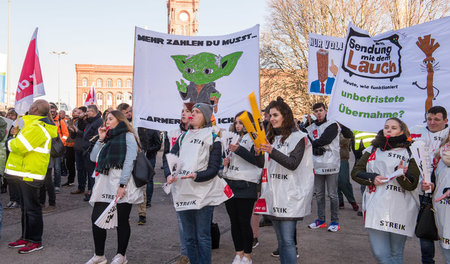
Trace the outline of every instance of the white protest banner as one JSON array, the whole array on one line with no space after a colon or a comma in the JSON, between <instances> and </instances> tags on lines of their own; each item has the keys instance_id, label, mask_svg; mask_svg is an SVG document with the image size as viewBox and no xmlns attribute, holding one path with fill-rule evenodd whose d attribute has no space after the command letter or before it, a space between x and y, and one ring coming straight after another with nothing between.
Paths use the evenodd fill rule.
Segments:
<instances>
[{"instance_id":1,"label":"white protest banner","mask_svg":"<svg viewBox=\"0 0 450 264\"><path fill-rule=\"evenodd\" d=\"M234 119L235 114L249 108L247 96L253 91L259 97L259 24L249 29L229 35L208 37L198 36L194 37L164 34L136 27L135 42L133 95L133 126L167 131L178 128L183 102L201 102L211 104L214 109L213 113L217 125L227 129Z\"/></svg>"},{"instance_id":2,"label":"white protest banner","mask_svg":"<svg viewBox=\"0 0 450 264\"><path fill-rule=\"evenodd\" d=\"M333 89L328 115L328 119L335 119L351 129L371 132L375 132L383 128L386 118L397 117L405 121L408 126L423 125L426 111L433 106L439 105L450 109L450 90L446 89L450 81L450 16L441 19L399 30L387 32L371 38L368 33L352 25L349 26L343 55L335 85Z\"/></svg>"},{"instance_id":3,"label":"white protest banner","mask_svg":"<svg viewBox=\"0 0 450 264\"><path fill-rule=\"evenodd\" d=\"M309 51L308 74L308 85L310 94L319 95L331 95L333 85L338 72L338 66L341 61L345 38L326 36L309 33Z\"/></svg>"}]
</instances>

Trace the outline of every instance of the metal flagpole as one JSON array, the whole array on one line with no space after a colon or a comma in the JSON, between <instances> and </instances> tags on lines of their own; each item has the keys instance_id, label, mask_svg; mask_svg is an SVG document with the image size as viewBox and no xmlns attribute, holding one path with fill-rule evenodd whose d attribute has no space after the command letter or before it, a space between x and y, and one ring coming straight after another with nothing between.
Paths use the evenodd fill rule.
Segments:
<instances>
[{"instance_id":1,"label":"metal flagpole","mask_svg":"<svg viewBox=\"0 0 450 264\"><path fill-rule=\"evenodd\" d=\"M10 41L11 43L10 36L10 4L11 0L8 0L8 27L7 46L7 77L6 94L6 98L5 103L6 101L6 107L9 107L10 91L11 74L10 65L11 52L11 48Z\"/></svg>"}]
</instances>

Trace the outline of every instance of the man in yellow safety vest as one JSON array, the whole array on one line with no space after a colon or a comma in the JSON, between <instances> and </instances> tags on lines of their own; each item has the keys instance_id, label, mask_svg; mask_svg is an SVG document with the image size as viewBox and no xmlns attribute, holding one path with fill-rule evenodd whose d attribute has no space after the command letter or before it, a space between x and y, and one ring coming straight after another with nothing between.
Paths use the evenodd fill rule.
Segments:
<instances>
[{"instance_id":1,"label":"man in yellow safety vest","mask_svg":"<svg viewBox=\"0 0 450 264\"><path fill-rule=\"evenodd\" d=\"M20 131L14 127L11 132L15 137L6 142L10 153L6 164L5 173L8 179L18 182L20 195L20 201L22 213L22 235L17 241L9 243L9 247L14 248L19 248L18 253L23 254L32 252L43 248L42 243L43 224L42 213L42 209L39 202L39 189L42 185L46 174L50 158L50 154L52 138L57 137L57 128L52 121L48 118L49 108L48 102L44 100L36 100L30 107L28 115L23 116L24 125Z\"/></svg>"}]
</instances>

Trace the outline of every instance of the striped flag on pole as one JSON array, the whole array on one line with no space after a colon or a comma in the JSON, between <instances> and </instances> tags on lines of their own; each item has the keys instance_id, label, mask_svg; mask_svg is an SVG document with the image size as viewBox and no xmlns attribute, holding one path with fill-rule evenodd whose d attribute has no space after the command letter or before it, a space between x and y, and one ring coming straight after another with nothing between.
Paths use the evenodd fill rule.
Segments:
<instances>
[{"instance_id":1,"label":"striped flag on pole","mask_svg":"<svg viewBox=\"0 0 450 264\"><path fill-rule=\"evenodd\" d=\"M45 95L45 92L41 70L37 45L37 38L38 28L36 28L34 32L28 48L19 81L16 93L15 106L15 111L20 115L22 115L29 110L34 98Z\"/></svg>"},{"instance_id":2,"label":"striped flag on pole","mask_svg":"<svg viewBox=\"0 0 450 264\"><path fill-rule=\"evenodd\" d=\"M88 94L84 103L85 106L89 105L96 104L96 97L94 84L93 82L90 90Z\"/></svg>"}]
</instances>

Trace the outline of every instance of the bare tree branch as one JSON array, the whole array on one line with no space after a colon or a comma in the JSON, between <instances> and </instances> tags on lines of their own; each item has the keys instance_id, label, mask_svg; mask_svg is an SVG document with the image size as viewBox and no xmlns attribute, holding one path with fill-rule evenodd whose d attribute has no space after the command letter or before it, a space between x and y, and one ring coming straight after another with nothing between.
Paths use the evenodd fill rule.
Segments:
<instances>
[{"instance_id":1,"label":"bare tree branch","mask_svg":"<svg viewBox=\"0 0 450 264\"><path fill-rule=\"evenodd\" d=\"M402 28L425 22L445 16L449 14L450 6L450 0L300 0L268 0L270 12L269 23L269 28L262 34L260 54L261 62L261 99L263 107L278 96L282 96L291 107L296 117L311 112L311 108L314 103L322 101L328 103L329 97L308 95L307 79L308 59L308 37L310 32L330 36L345 37L349 21L373 35L392 29L396 30Z\"/></svg>"}]
</instances>

